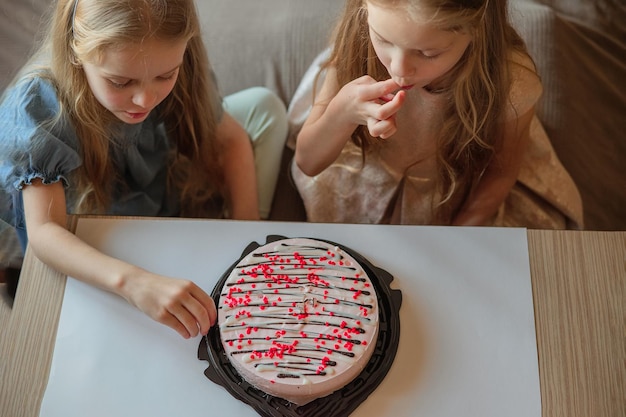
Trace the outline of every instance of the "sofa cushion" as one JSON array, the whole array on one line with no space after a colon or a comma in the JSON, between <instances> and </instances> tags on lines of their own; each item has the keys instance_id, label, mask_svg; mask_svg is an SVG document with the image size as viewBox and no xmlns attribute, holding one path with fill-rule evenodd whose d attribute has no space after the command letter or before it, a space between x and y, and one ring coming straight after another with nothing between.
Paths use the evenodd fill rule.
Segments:
<instances>
[{"instance_id":1,"label":"sofa cushion","mask_svg":"<svg viewBox=\"0 0 626 417\"><path fill-rule=\"evenodd\" d=\"M343 7L343 2L335 0L200 0L196 2L203 28L210 59L216 73L222 93L226 95L248 87L262 85L272 89L288 104L305 71L315 57L328 43L332 29Z\"/></svg>"}]
</instances>

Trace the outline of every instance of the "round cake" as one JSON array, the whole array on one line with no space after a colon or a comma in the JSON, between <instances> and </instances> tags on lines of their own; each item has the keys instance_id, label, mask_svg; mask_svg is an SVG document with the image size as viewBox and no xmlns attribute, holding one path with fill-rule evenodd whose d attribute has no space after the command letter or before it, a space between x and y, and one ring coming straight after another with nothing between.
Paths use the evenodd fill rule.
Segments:
<instances>
[{"instance_id":1,"label":"round cake","mask_svg":"<svg viewBox=\"0 0 626 417\"><path fill-rule=\"evenodd\" d=\"M375 348L378 332L379 316L377 295L370 279L359 263L341 248L323 241L304 238L292 238L279 240L260 246L243 257L232 270L220 291L218 306L218 320L221 340L226 356L243 379L265 393L302 405L340 389L356 377L369 361Z\"/></svg>"}]
</instances>

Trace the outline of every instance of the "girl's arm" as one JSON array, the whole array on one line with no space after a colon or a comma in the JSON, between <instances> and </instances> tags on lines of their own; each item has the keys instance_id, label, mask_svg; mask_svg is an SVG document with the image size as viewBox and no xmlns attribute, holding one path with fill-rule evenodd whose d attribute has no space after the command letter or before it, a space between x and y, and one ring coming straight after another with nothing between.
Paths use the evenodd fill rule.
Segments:
<instances>
[{"instance_id":1,"label":"girl's arm","mask_svg":"<svg viewBox=\"0 0 626 417\"><path fill-rule=\"evenodd\" d=\"M400 87L392 80L378 82L368 76L364 76L350 82L342 87L338 85L335 70L331 67L327 71L324 82L308 117L298 135L295 156L295 161L303 172L310 176L317 175L331 164L336 159L358 125L367 125L371 135L385 139L393 135L396 129L394 116L403 104L406 93L401 91L391 98L391 94Z\"/></svg>"},{"instance_id":2,"label":"girl's arm","mask_svg":"<svg viewBox=\"0 0 626 417\"><path fill-rule=\"evenodd\" d=\"M259 214L256 177L252 145L247 133L241 125L231 116L225 112L216 133L222 144L222 162L227 191L232 210L231 217L235 219L244 219L255 220L259 219Z\"/></svg>"},{"instance_id":3,"label":"girl's arm","mask_svg":"<svg viewBox=\"0 0 626 417\"><path fill-rule=\"evenodd\" d=\"M493 160L488 166L478 184L464 204L452 223L454 225L463 225L467 226L484 225L494 216L515 183L518 176L524 153L529 141L529 132L530 124L534 115L534 107L518 118L505 123L503 133L502 149L496 153Z\"/></svg>"},{"instance_id":4,"label":"girl's arm","mask_svg":"<svg viewBox=\"0 0 626 417\"><path fill-rule=\"evenodd\" d=\"M191 281L176 279L158 275L104 254L84 242L65 228L67 222L65 193L61 182L47 185L36 179L32 185L25 186L23 190L24 208L29 242L29 246L40 260L62 273L119 295L155 320L172 328L185 338L194 337L199 333L206 334L216 319L216 310L212 298Z\"/></svg>"}]
</instances>

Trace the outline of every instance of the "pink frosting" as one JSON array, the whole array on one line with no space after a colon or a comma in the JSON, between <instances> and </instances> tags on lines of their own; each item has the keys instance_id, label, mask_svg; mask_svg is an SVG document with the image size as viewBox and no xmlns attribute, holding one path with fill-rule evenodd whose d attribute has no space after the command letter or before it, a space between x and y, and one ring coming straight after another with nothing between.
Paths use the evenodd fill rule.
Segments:
<instances>
[{"instance_id":1,"label":"pink frosting","mask_svg":"<svg viewBox=\"0 0 626 417\"><path fill-rule=\"evenodd\" d=\"M222 343L230 361L244 379L264 392L302 405L340 389L356 377L368 362L375 347L378 330L378 306L376 293L371 281L358 262L340 248L319 240L296 238L276 241L257 248L240 261L226 280L220 296L218 317Z\"/></svg>"}]
</instances>

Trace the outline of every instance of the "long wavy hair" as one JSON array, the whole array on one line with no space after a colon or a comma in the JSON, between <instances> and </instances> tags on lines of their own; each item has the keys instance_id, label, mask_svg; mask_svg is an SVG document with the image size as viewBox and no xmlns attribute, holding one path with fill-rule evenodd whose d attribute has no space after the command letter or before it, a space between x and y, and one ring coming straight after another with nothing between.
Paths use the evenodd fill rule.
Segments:
<instances>
[{"instance_id":1,"label":"long wavy hair","mask_svg":"<svg viewBox=\"0 0 626 417\"><path fill-rule=\"evenodd\" d=\"M215 196L223 196L223 185L219 146L215 137L217 110L213 108L218 97L206 51L201 37L199 21L193 0L59 0L53 13L50 30L42 48L50 63L41 73L48 76L57 90L61 108L61 115L66 115L73 125L79 140L83 164L71 178L75 184L72 190L77 212L104 212L111 202L113 187L120 179L111 157L112 137L111 129L117 119L98 102L91 91L80 62L96 62L108 48L125 44L135 44L148 37L163 40L187 40L187 46L176 84L171 92L157 109L162 117L168 136L175 145L168 166L168 189L181 197L181 215L197 216L206 215L206 210L214 209Z\"/></svg>"},{"instance_id":2,"label":"long wavy hair","mask_svg":"<svg viewBox=\"0 0 626 417\"><path fill-rule=\"evenodd\" d=\"M437 152L438 179L437 183L440 199L434 202L434 223L449 223L464 200L479 180L493 156L502 144L501 122L506 108L511 84L509 62L511 52L515 50L527 53L524 42L508 22L507 0L368 0L377 5L390 8L403 7L409 16L416 11L431 17L430 22L445 30L469 32L472 36L472 41L456 66L441 78L433 82L433 86L445 86L441 93L449 96L441 115L441 125L439 129ZM366 0L347 0L343 15L335 29L333 49L325 67L332 66L336 69L339 86L366 74L380 81L390 77L386 69L377 58L369 36L368 18ZM351 139L365 150L375 139L370 136L365 126L358 126Z\"/></svg>"}]
</instances>

